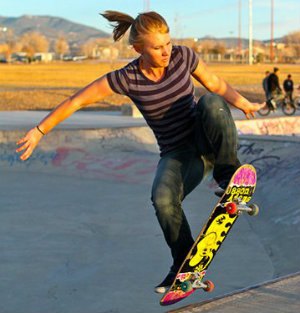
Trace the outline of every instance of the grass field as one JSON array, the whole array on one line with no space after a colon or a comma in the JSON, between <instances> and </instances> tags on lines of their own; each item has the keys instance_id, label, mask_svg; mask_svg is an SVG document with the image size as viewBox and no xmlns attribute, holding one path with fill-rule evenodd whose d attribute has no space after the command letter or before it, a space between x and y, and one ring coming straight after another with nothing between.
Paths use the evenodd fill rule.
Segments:
<instances>
[{"instance_id":1,"label":"grass field","mask_svg":"<svg viewBox=\"0 0 300 313\"><path fill-rule=\"evenodd\" d=\"M47 110L53 108L67 97L107 72L114 70L123 66L126 63L101 63L91 62L73 63L32 64L28 65L18 64L0 64L0 110ZM261 86L261 82L264 77L264 72L268 70L272 71L273 65L255 65L251 66L245 65L213 64L209 64L209 68L224 79L252 101L261 101L263 98L263 92ZM126 96L114 95L107 98L101 103L94 104L89 106L90 109L106 109L118 110L122 103L131 102ZM292 74L295 85L300 85L300 69L299 65L281 65L275 65L280 68L280 82L282 82L290 72Z\"/></svg>"}]
</instances>

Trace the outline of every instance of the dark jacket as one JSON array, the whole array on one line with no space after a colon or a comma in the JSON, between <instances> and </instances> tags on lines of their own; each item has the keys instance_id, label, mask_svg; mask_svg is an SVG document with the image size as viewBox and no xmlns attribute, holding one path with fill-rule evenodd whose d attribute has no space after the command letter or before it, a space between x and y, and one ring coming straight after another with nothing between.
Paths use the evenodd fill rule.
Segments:
<instances>
[{"instance_id":1,"label":"dark jacket","mask_svg":"<svg viewBox=\"0 0 300 313\"><path fill-rule=\"evenodd\" d=\"M271 73L268 78L268 91L271 92L272 92L278 89L281 90L279 83L279 79L277 75L273 73Z\"/></svg>"},{"instance_id":2,"label":"dark jacket","mask_svg":"<svg viewBox=\"0 0 300 313\"><path fill-rule=\"evenodd\" d=\"M267 95L268 91L268 76L264 78L262 83L263 89Z\"/></svg>"},{"instance_id":3,"label":"dark jacket","mask_svg":"<svg viewBox=\"0 0 300 313\"><path fill-rule=\"evenodd\" d=\"M293 81L288 79L286 79L283 84L284 90L286 92L293 91Z\"/></svg>"}]
</instances>

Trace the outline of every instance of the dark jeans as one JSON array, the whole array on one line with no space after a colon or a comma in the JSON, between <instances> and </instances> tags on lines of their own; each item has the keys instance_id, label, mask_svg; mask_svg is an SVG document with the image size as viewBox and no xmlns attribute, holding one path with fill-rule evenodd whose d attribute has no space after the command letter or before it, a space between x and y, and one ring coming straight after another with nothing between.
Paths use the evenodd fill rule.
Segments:
<instances>
[{"instance_id":1,"label":"dark jeans","mask_svg":"<svg viewBox=\"0 0 300 313\"><path fill-rule=\"evenodd\" d=\"M286 99L288 99L290 104L293 104L293 91L286 91L285 94Z\"/></svg>"},{"instance_id":2,"label":"dark jeans","mask_svg":"<svg viewBox=\"0 0 300 313\"><path fill-rule=\"evenodd\" d=\"M229 181L233 173L240 165L237 155L237 146L238 142L236 128L226 101L220 96L213 94L208 94L201 97L196 106L196 116L195 133L186 143L162 156L158 164L157 170L152 189L152 200L158 220L162 229L167 243L170 248L173 259L172 271L177 271L194 242L190 229L181 205L184 198L200 183L208 169L213 165L213 176L218 183L224 180Z\"/></svg>"},{"instance_id":3,"label":"dark jeans","mask_svg":"<svg viewBox=\"0 0 300 313\"><path fill-rule=\"evenodd\" d=\"M274 109L278 108L277 107L277 102L280 100L284 99L284 96L281 90L279 89L275 89L277 90L274 90L270 92L270 95L269 99Z\"/></svg>"}]
</instances>

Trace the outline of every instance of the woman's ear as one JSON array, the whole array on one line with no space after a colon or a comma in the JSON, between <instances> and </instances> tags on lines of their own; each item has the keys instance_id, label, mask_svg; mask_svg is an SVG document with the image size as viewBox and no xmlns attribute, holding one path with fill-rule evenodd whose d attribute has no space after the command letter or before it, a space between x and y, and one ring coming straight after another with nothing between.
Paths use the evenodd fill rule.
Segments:
<instances>
[{"instance_id":1,"label":"woman's ear","mask_svg":"<svg viewBox=\"0 0 300 313\"><path fill-rule=\"evenodd\" d=\"M133 47L136 52L140 54L142 54L142 49L140 45L136 44L134 44Z\"/></svg>"}]
</instances>

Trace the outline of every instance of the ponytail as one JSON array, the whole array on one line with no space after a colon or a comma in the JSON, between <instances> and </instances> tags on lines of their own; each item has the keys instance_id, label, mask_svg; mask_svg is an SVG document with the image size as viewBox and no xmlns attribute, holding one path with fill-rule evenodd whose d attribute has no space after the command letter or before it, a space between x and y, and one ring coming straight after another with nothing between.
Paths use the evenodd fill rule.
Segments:
<instances>
[{"instance_id":1,"label":"ponytail","mask_svg":"<svg viewBox=\"0 0 300 313\"><path fill-rule=\"evenodd\" d=\"M113 30L113 37L114 41L120 40L125 34L127 30L131 27L129 38L129 42L131 45L136 44L141 44L143 41L143 35L156 32L157 31L164 34L169 32L169 28L165 20L162 16L155 12L148 12L139 14L136 19L133 18L129 15L120 12L114 11L106 11L100 14L109 21L112 22Z\"/></svg>"},{"instance_id":2,"label":"ponytail","mask_svg":"<svg viewBox=\"0 0 300 313\"><path fill-rule=\"evenodd\" d=\"M109 21L112 22L112 25L114 29L113 31L113 35L114 41L117 41L121 39L129 28L134 22L134 19L130 16L126 14L115 11L104 11L106 12L99 14L101 15Z\"/></svg>"}]
</instances>

